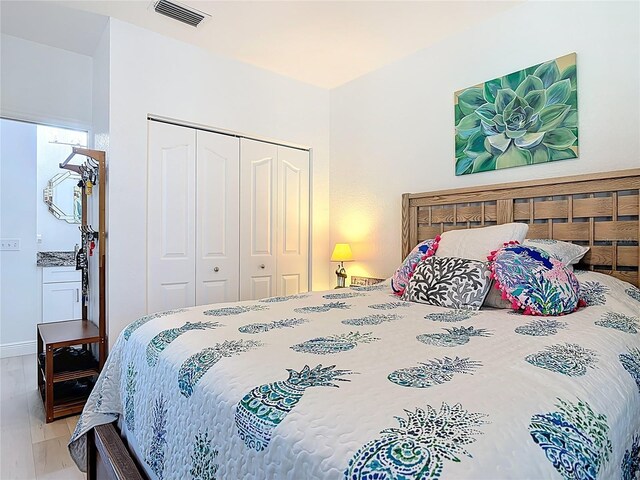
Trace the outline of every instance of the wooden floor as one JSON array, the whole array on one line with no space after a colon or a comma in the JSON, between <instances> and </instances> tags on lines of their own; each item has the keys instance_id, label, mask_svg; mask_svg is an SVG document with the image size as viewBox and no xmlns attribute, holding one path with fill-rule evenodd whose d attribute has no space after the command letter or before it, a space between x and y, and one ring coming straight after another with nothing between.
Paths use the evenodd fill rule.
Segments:
<instances>
[{"instance_id":1,"label":"wooden floor","mask_svg":"<svg viewBox=\"0 0 640 480\"><path fill-rule=\"evenodd\" d=\"M42 402L37 391L37 382L35 362L35 355L0 359L0 479L5 480L33 479L42 480L65 480L86 479L85 475L78 470L68 453L67 444L76 424L78 417L70 417L46 424Z\"/></svg>"}]
</instances>

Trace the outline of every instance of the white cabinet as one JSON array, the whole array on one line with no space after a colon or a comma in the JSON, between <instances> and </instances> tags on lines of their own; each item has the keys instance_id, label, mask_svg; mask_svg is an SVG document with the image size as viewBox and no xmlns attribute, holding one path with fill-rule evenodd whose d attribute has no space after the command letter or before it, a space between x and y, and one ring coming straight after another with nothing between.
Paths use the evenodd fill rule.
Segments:
<instances>
[{"instance_id":1,"label":"white cabinet","mask_svg":"<svg viewBox=\"0 0 640 480\"><path fill-rule=\"evenodd\" d=\"M309 151L302 150L149 120L148 168L147 237L147 308L150 312L197 305L296 293L308 290L309 226Z\"/></svg>"},{"instance_id":2,"label":"white cabinet","mask_svg":"<svg viewBox=\"0 0 640 480\"><path fill-rule=\"evenodd\" d=\"M43 267L43 273L42 296L42 322L44 323L78 319L82 318L82 294L81 271L76 270L75 267Z\"/></svg>"}]
</instances>

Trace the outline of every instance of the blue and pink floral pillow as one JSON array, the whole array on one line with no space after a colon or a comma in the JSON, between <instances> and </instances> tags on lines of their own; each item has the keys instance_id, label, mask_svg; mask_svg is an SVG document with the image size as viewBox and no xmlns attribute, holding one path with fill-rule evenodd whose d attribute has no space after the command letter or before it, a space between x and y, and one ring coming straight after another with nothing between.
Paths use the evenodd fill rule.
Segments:
<instances>
[{"instance_id":1,"label":"blue and pink floral pillow","mask_svg":"<svg viewBox=\"0 0 640 480\"><path fill-rule=\"evenodd\" d=\"M416 245L393 275L391 279L391 285L392 289L396 295L401 296L407 287L417 265L421 260L429 257L435 254L440 240L440 236L436 236L435 238L426 240Z\"/></svg>"},{"instance_id":2,"label":"blue and pink floral pillow","mask_svg":"<svg viewBox=\"0 0 640 480\"><path fill-rule=\"evenodd\" d=\"M516 242L509 242L502 248L492 253L489 258L492 277L502 293L502 297L511 302L513 310L523 310L523 314L530 315L561 315L575 311L579 305L579 284L573 272L563 263L546 252L534 247L521 245Z\"/></svg>"}]
</instances>

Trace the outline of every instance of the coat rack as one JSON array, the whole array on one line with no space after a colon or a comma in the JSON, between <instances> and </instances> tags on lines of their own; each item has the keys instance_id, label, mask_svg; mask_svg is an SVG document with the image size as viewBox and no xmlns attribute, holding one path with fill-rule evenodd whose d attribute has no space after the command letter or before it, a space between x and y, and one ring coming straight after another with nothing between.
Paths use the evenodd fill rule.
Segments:
<instances>
[{"instance_id":1,"label":"coat rack","mask_svg":"<svg viewBox=\"0 0 640 480\"><path fill-rule=\"evenodd\" d=\"M88 250L93 251L93 246L97 246L98 274L98 319L89 320L89 296L88 278L90 263L87 255L86 263L83 267L83 286L87 284L88 290L83 292L82 319L39 324L37 329L38 353L37 359L39 389L44 402L46 422L51 422L56 419L81 412L90 390L92 378L99 374L106 360L107 352L106 313L106 173L105 152L79 147L74 147L71 154L60 164L60 168L78 173L81 177L82 201L81 224L79 228L82 235L85 256ZM54 353L63 347L68 347L82 345L82 351L91 351L90 345L98 345L98 354L97 365L70 366L68 361L64 371L54 368ZM98 190L98 227L97 232L89 223L89 203L94 185ZM80 165L68 163L77 155L86 156L86 161ZM86 388L63 390L71 384L75 385L88 381L82 379L89 379Z\"/></svg>"},{"instance_id":2,"label":"coat rack","mask_svg":"<svg viewBox=\"0 0 640 480\"><path fill-rule=\"evenodd\" d=\"M85 180L89 178L93 179L97 178L98 198L98 208L99 224L97 232L88 224L88 204L86 200L94 185L88 186L86 180L82 186L82 222L79 228L83 235L91 235L98 243L99 307L98 329L101 340L99 351L99 363L101 369L106 359L106 261L106 221L105 217L106 205L106 189L105 183L106 175L105 152L74 146L71 153L58 167L78 173ZM77 155L85 156L86 160L83 164L77 165L68 163ZM88 320L88 308L85 302L82 308L82 320Z\"/></svg>"}]
</instances>

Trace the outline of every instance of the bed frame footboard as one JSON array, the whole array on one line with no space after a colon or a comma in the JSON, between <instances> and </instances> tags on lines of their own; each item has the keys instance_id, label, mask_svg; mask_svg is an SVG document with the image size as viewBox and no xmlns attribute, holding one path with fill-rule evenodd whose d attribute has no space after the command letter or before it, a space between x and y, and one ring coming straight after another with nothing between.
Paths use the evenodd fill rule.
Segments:
<instances>
[{"instance_id":1,"label":"bed frame footboard","mask_svg":"<svg viewBox=\"0 0 640 480\"><path fill-rule=\"evenodd\" d=\"M87 474L87 480L146 480L147 478L139 469L119 434L114 424L107 424L95 427L87 433L87 461L88 465Z\"/></svg>"}]
</instances>

